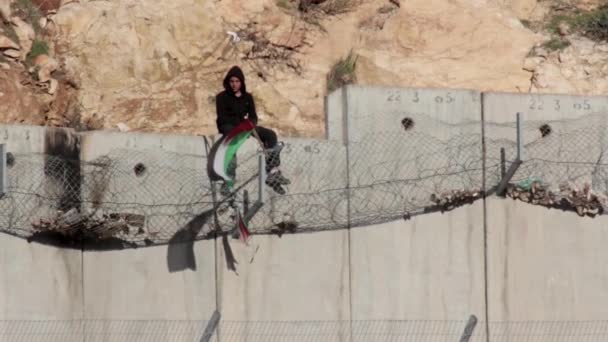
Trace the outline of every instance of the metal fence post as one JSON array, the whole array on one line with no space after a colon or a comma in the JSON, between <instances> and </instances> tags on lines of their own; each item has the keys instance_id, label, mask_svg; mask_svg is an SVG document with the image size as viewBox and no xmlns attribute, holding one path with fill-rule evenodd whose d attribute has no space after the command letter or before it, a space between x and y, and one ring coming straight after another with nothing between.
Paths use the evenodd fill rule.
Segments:
<instances>
[{"instance_id":1,"label":"metal fence post","mask_svg":"<svg viewBox=\"0 0 608 342\"><path fill-rule=\"evenodd\" d=\"M523 131L522 113L517 112L516 116L517 132L517 160L522 161L523 161L524 156L523 155Z\"/></svg>"},{"instance_id":2,"label":"metal fence post","mask_svg":"<svg viewBox=\"0 0 608 342\"><path fill-rule=\"evenodd\" d=\"M218 325L220 318L220 314L216 309L208 322L204 332L200 340L200 342L209 342Z\"/></svg>"},{"instance_id":3,"label":"metal fence post","mask_svg":"<svg viewBox=\"0 0 608 342\"><path fill-rule=\"evenodd\" d=\"M508 182L509 182L523 161L523 145L522 120L521 113L517 113L516 119L517 121L517 130L516 134L517 144L517 152L516 157L504 176L501 179L496 189L496 194L500 196L504 196Z\"/></svg>"},{"instance_id":4,"label":"metal fence post","mask_svg":"<svg viewBox=\"0 0 608 342\"><path fill-rule=\"evenodd\" d=\"M475 315L471 315L464 330L459 342L469 342L470 338L472 335L474 330L477 323L477 318Z\"/></svg>"},{"instance_id":5,"label":"metal fence post","mask_svg":"<svg viewBox=\"0 0 608 342\"><path fill-rule=\"evenodd\" d=\"M258 155L259 178L258 189L258 201L260 204L264 202L264 185L266 180L265 159L263 154Z\"/></svg>"},{"instance_id":6,"label":"metal fence post","mask_svg":"<svg viewBox=\"0 0 608 342\"><path fill-rule=\"evenodd\" d=\"M506 173L506 157L505 148L501 148L500 150L501 154L500 156L501 160L500 164L501 166L501 179L503 179L505 177Z\"/></svg>"},{"instance_id":7,"label":"metal fence post","mask_svg":"<svg viewBox=\"0 0 608 342\"><path fill-rule=\"evenodd\" d=\"M6 144L0 144L0 197L4 196L7 189L7 161L6 148Z\"/></svg>"},{"instance_id":8,"label":"metal fence post","mask_svg":"<svg viewBox=\"0 0 608 342\"><path fill-rule=\"evenodd\" d=\"M265 199L264 192L264 187L266 179L266 167L265 156L263 153L258 156L258 194L257 201L253 205L249 207L249 200L246 201L248 209L244 211L243 218L244 222L247 224L260 209L263 205Z\"/></svg>"}]
</instances>

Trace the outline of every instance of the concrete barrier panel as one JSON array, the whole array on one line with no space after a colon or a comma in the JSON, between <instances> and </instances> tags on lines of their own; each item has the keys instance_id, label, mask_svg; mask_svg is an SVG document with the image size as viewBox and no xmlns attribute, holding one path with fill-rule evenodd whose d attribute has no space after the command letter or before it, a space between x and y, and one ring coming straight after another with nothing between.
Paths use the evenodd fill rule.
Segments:
<instances>
[{"instance_id":1,"label":"concrete barrier panel","mask_svg":"<svg viewBox=\"0 0 608 342\"><path fill-rule=\"evenodd\" d=\"M346 88L343 87L334 91L326 97L325 102L326 126L326 139L331 140L340 141L346 143L344 139L346 121L345 120L345 113L347 104L346 101Z\"/></svg>"},{"instance_id":2,"label":"concrete barrier panel","mask_svg":"<svg viewBox=\"0 0 608 342\"><path fill-rule=\"evenodd\" d=\"M0 300L0 320L66 320L81 319L83 315L82 270L82 258L80 250L58 248L37 243L29 243L23 239L4 234L0 234ZM33 333L27 329L35 327L24 324L23 328L25 333Z\"/></svg>"},{"instance_id":3,"label":"concrete barrier panel","mask_svg":"<svg viewBox=\"0 0 608 342\"><path fill-rule=\"evenodd\" d=\"M348 106L347 110L348 152L351 226L379 223L401 217L406 213L420 210L432 204L431 196L454 190L480 189L482 185L482 162L480 96L478 92L465 90L364 87L349 86L347 90Z\"/></svg>"},{"instance_id":4,"label":"concrete barrier panel","mask_svg":"<svg viewBox=\"0 0 608 342\"><path fill-rule=\"evenodd\" d=\"M195 243L177 243L167 246L158 246L107 252L85 251L84 262L84 297L86 322L84 330L88 340L101 342L154 341L199 341L207 323L216 307L215 251L213 241L199 241Z\"/></svg>"},{"instance_id":5,"label":"concrete barrier panel","mask_svg":"<svg viewBox=\"0 0 608 342\"><path fill-rule=\"evenodd\" d=\"M605 246L608 242L608 218L604 216L593 218L582 218L571 212L546 208L508 199L489 198L487 203L488 225L489 316L491 321L548 321L543 325L550 328L550 321L556 322L552 329L565 328L565 321L599 321L608 319L608 301L607 274L608 257ZM497 323L495 329L502 332L501 324ZM571 334L573 330L562 330ZM547 334L546 341L553 336Z\"/></svg>"},{"instance_id":6,"label":"concrete barrier panel","mask_svg":"<svg viewBox=\"0 0 608 342\"><path fill-rule=\"evenodd\" d=\"M145 240L162 243L170 240L178 230L187 226L199 216L213 208L211 191L206 169L205 144L203 138L174 135L152 134L129 134L110 132L96 132L85 134L82 141L81 158L84 163L83 198L88 212L94 212L98 215L117 213L140 215L145 217L143 233L130 232L124 239L140 244ZM208 222L198 227L195 235L203 236L212 229Z\"/></svg>"},{"instance_id":7,"label":"concrete barrier panel","mask_svg":"<svg viewBox=\"0 0 608 342\"><path fill-rule=\"evenodd\" d=\"M532 178L539 179L555 188L562 182L569 181L581 186L586 182L592 183L595 191L608 191L607 181L602 179L603 171L608 149L608 97L596 96L576 96L549 94L484 93L483 102L486 149L486 178L488 187L496 186L500 180L500 149L505 148L507 164L507 169L515 158L517 149L516 142L516 113L521 113L522 121L523 157L524 163L513 178L514 182Z\"/></svg>"},{"instance_id":8,"label":"concrete barrier panel","mask_svg":"<svg viewBox=\"0 0 608 342\"><path fill-rule=\"evenodd\" d=\"M284 187L286 191L285 195L278 194L266 185L262 186L265 196L265 204L254 217L250 224L253 231L260 232L268 232L282 223L294 224L298 232L345 228L348 224L347 209L348 200L347 193L346 147L340 142L290 138L285 140L285 146L281 153L281 170L284 175L291 180L291 184ZM258 183L256 179L248 188L252 201L257 198L258 190Z\"/></svg>"},{"instance_id":9,"label":"concrete barrier panel","mask_svg":"<svg viewBox=\"0 0 608 342\"><path fill-rule=\"evenodd\" d=\"M546 121L575 119L582 116L597 113L608 113L608 98L604 96L585 96L561 94L530 94L495 92L483 92L483 103L484 117L488 122L501 123L509 123L514 122L516 113L522 113L526 121Z\"/></svg>"},{"instance_id":10,"label":"concrete barrier panel","mask_svg":"<svg viewBox=\"0 0 608 342\"><path fill-rule=\"evenodd\" d=\"M281 237L254 235L247 246L237 240L228 238L230 249L225 249L223 239L217 239L218 259L218 284L220 307L223 321L302 321L292 326L283 326L277 323L267 328L268 340L287 341L341 341L348 337L348 327L329 323L329 328L313 337L302 333L301 327L312 327L307 331L312 334L319 321L348 321L350 317L348 231L340 230L310 234L288 234ZM253 330L255 326L240 325L230 329L226 328L220 332L220 339L234 340Z\"/></svg>"},{"instance_id":11,"label":"concrete barrier panel","mask_svg":"<svg viewBox=\"0 0 608 342\"><path fill-rule=\"evenodd\" d=\"M7 152L12 152L13 154L36 153L43 153L44 151L46 127L40 126L16 125L0 125L0 141L7 145Z\"/></svg>"},{"instance_id":12,"label":"concrete barrier panel","mask_svg":"<svg viewBox=\"0 0 608 342\"><path fill-rule=\"evenodd\" d=\"M11 125L0 125L0 142L6 144L6 151L12 160L7 161L7 183L6 196L0 199L0 229L22 237L30 236L33 222L40 218L47 218L52 215L57 207L56 202L58 198L56 189L46 177L45 168L49 160L45 155L45 144L47 137L47 128L39 126Z\"/></svg>"},{"instance_id":13,"label":"concrete barrier panel","mask_svg":"<svg viewBox=\"0 0 608 342\"><path fill-rule=\"evenodd\" d=\"M354 320L413 320L412 327L417 326L415 320L466 320L473 313L482 321L484 314L483 220L483 204L479 201L446 213L435 213L417 216L407 221L400 220L351 230L352 316ZM415 331L427 329L425 333L439 332L438 327L420 323ZM384 333L391 332L388 324ZM458 340L458 335L451 340Z\"/></svg>"},{"instance_id":14,"label":"concrete barrier panel","mask_svg":"<svg viewBox=\"0 0 608 342\"><path fill-rule=\"evenodd\" d=\"M86 252L84 259L86 315L88 319L129 320L208 320L215 309L215 253L213 241L199 241L195 243L184 243L167 246L158 246L118 251Z\"/></svg>"},{"instance_id":15,"label":"concrete barrier panel","mask_svg":"<svg viewBox=\"0 0 608 342\"><path fill-rule=\"evenodd\" d=\"M6 144L6 150L12 157L7 166L8 189L4 197L0 198L0 229L8 234L0 234L0 305L0 340L7 341L27 340L32 342L45 341L82 341L82 331L74 328L78 325L71 322L82 319L84 315L82 285L82 256L80 250L59 248L36 242L29 243L20 237L30 237L32 233L32 223L41 218L48 218L58 209L64 188L55 179L51 179L52 165L61 165L46 155L49 139L47 127L12 125L1 125L0 130L0 142Z\"/></svg>"}]
</instances>

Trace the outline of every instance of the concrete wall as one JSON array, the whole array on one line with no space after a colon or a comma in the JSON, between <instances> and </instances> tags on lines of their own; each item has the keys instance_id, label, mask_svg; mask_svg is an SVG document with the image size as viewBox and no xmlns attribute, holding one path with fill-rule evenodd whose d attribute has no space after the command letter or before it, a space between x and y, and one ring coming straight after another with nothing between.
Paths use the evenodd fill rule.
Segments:
<instances>
[{"instance_id":1,"label":"concrete wall","mask_svg":"<svg viewBox=\"0 0 608 342\"><path fill-rule=\"evenodd\" d=\"M346 90L347 104L345 134L348 138L350 188L349 192L351 225L363 225L374 214L403 216L404 211L411 211L430 205L430 194L464 187L459 180L462 168L459 162L467 162L469 168L482 163L481 144L480 95L477 91L442 89L414 89L349 86ZM475 312L484 312L483 281L483 206L478 202L473 205L445 214L432 214L419 216L407 221L400 220L351 230L351 261L352 311L354 320L412 319L433 320L460 320ZM482 188L481 172L475 172L467 179L468 187ZM442 175L424 175L424 170L442 169ZM414 125L406 129L401 122L407 117ZM395 186L389 181L400 181L398 194L393 191ZM378 213L368 212L370 201ZM461 157L456 164L454 160L459 153ZM403 207L404 202L410 202L409 206Z\"/></svg>"},{"instance_id":2,"label":"concrete wall","mask_svg":"<svg viewBox=\"0 0 608 342\"><path fill-rule=\"evenodd\" d=\"M1 125L0 130L0 142L6 144L6 150L14 155L13 165L7 165L7 174L8 186L14 191L0 202L0 221L3 229L11 230L29 227L30 223L25 220L31 217L45 217L49 215L49 203L43 199L53 196L46 190L49 185L43 175L46 161L45 156L45 143L47 139L46 129L42 127L11 125ZM19 236L27 232L15 231ZM41 194L39 199L33 193Z\"/></svg>"},{"instance_id":3,"label":"concrete wall","mask_svg":"<svg viewBox=\"0 0 608 342\"><path fill-rule=\"evenodd\" d=\"M102 321L89 327L115 341L147 328L137 324L119 328L120 321L153 320L160 340L167 340L172 327L159 322L169 320L193 320L203 325L217 307L223 314L219 340L235 339L248 332L291 341L302 326L282 326L263 332L261 327L241 322L253 321L465 320L472 313L485 320L485 291L488 295L488 314L490 321L608 320L606 280L603 274L606 218L578 218L575 213L557 211L494 197L444 213L425 214L389 222L358 224L376 212L355 202L363 198L376 205L374 210L408 212L398 201L382 198L375 182L396 179L410 181L421 175L414 169L392 169L388 174L369 174L363 163L384 164L392 160L445 169L458 168L465 159L469 166L479 165L486 157L486 184L482 184L483 171L471 172L466 179L470 187L491 187L498 181L495 163L500 146L507 146L512 157L514 144L514 112L524 112L526 150L531 159L571 158L578 149L552 151L553 146L566 146L568 130L579 130L588 143L581 146L592 149L604 145L605 133L600 128L585 135L585 127L604 127L608 110L607 99L506 94L483 94L467 90L442 90L347 87L328 96L328 140L288 139L283 164L295 180L288 195L282 198L265 190L269 204L259 213L275 224L286 218L306 218L307 212L288 213L289 208L326 211L327 198L310 195L333 184L337 193L321 195L343 198L325 219L336 221L336 228L354 227L311 234L254 235L248 247L234 239L180 243L178 235L169 245L116 251L86 251L60 249L1 235L0 319L85 319ZM110 155L114 171L123 176L106 178L100 201L118 203L115 209L135 200L159 207L146 224L147 231L165 234L192 222L171 222L171 212L177 205L210 195L204 187L193 189L192 184L204 184L204 145L203 138L154 134L129 134L109 132L83 133L79 158L90 163ZM43 129L8 128L9 151L44 153ZM327 341L358 339L355 327L340 325L325 327L309 321L306 332L324 334ZM83 198L93 198L100 187L99 180L84 172ZM491 342L516 337L505 334L504 325L490 325ZM371 153L357 147L384 138L384 148ZM556 135L541 139L537 125L550 122ZM428 204L428 193L416 193L415 206ZM132 168L140 162L147 166L144 176L136 176ZM414 120L414 128L404 131L401 121L405 116ZM456 178L437 190L466 186ZM389 325L376 329L378 336L397 331ZM482 108L487 155L482 156ZM531 168L516 175L521 178L537 175ZM484 236L487 232L487 262L484 266ZM245 151L257 149L254 141L246 143ZM193 213L203 214L207 207L203 203ZM245 171L256 161L243 160ZM205 220L199 229L211 229ZM430 333L435 326L419 328ZM95 204L87 202L87 209L94 210ZM592 152L596 160L602 149ZM560 175L540 174L558 179ZM196 337L195 331L183 338ZM403 197L415 190L406 189ZM446 177L438 174L427 179Z\"/></svg>"},{"instance_id":4,"label":"concrete wall","mask_svg":"<svg viewBox=\"0 0 608 342\"><path fill-rule=\"evenodd\" d=\"M384 221L376 216L401 217L404 212L412 212L431 205L431 195L457 189L482 187L482 160L480 110L480 94L474 91L443 89L419 89L348 86L346 90L347 104L345 133L348 137L348 161L350 216L351 225L363 225ZM409 120L410 127L403 127L404 120Z\"/></svg>"},{"instance_id":5,"label":"concrete wall","mask_svg":"<svg viewBox=\"0 0 608 342\"><path fill-rule=\"evenodd\" d=\"M483 99L486 152L486 175L487 185L497 184L500 177L498 165L500 158L500 147L506 148L507 160L513 160L516 153L516 113L522 113L523 123L523 154L526 162L515 176L515 181L530 177L537 177L548 183L558 184L566 179L581 185L585 182L594 182L594 190L608 191L608 186L591 177L598 161L606 160L608 147L608 97L598 96L573 96L545 94L484 93ZM542 125L549 125L551 133L543 137L540 129ZM559 161L568 161L572 164L564 164Z\"/></svg>"},{"instance_id":6,"label":"concrete wall","mask_svg":"<svg viewBox=\"0 0 608 342\"><path fill-rule=\"evenodd\" d=\"M44 341L35 332L46 328L56 331L67 331L72 330L76 327L69 321L82 319L84 315L82 256L79 250L58 248L37 243L28 243L23 239L5 234L0 234L0 341L18 341L28 335L28 341ZM16 126L0 126L0 141L7 145L7 150L14 154L14 165L8 168L9 185L14 189L35 191L42 195L46 194L44 177L46 129L44 127ZM10 194L0 200L0 212L5 213L0 218L3 229L25 226L25 218L31 218L32 213L47 215L50 210L48 204L27 194ZM51 320L55 323L8 324L5 320ZM81 340L79 333L64 336L59 340L68 342ZM17 231L16 234L25 233Z\"/></svg>"},{"instance_id":7,"label":"concrete wall","mask_svg":"<svg viewBox=\"0 0 608 342\"><path fill-rule=\"evenodd\" d=\"M0 262L2 266L0 270L0 320L64 320L79 319L83 318L82 267L82 257L80 251L68 249L64 249L33 243L28 243L24 240L16 237L0 234Z\"/></svg>"},{"instance_id":8,"label":"concrete wall","mask_svg":"<svg viewBox=\"0 0 608 342\"><path fill-rule=\"evenodd\" d=\"M607 332L602 321L608 319L608 293L605 270L608 255L603 253L608 226L606 216L581 218L575 213L535 206L516 201L491 198L487 200L488 264L488 319L496 323L490 324L490 333L496 341L520 340L526 335L536 335L535 341L553 341L568 333L577 340L585 340L587 332L594 331L602 339L606 338ZM515 113L520 112L523 118L524 163L513 178L514 182L530 178L538 179L550 185L554 190L566 180L580 187L587 181L597 192L606 192L608 188L605 183L605 161L607 157L608 97L594 96L568 96L556 94L521 94L485 93L483 101L487 168L486 186L495 185L500 177L497 165L500 147L506 147L509 161L515 156ZM552 133L543 137L540 130L541 125L549 125ZM559 161L575 162L565 165ZM526 321L539 321L532 324Z\"/></svg>"},{"instance_id":9,"label":"concrete wall","mask_svg":"<svg viewBox=\"0 0 608 342\"><path fill-rule=\"evenodd\" d=\"M221 240L217 240L218 256L218 293L219 307L225 321L312 321L305 324L308 328L294 326L281 329L271 326L264 332L256 332L269 334L266 340L295 341L311 339L309 335L295 336L299 330L313 332L316 327L313 321L347 321L351 318L349 277L350 273L348 230L339 230L312 234L286 235L281 238L274 236L253 236L248 247L238 242L231 242L232 251L237 262L235 271L229 270L226 253ZM248 333L255 333L254 327L237 326L219 331L221 336L228 340L240 340ZM336 327L315 338L316 341L346 341L350 330ZM282 340L279 334L284 334Z\"/></svg>"},{"instance_id":10,"label":"concrete wall","mask_svg":"<svg viewBox=\"0 0 608 342\"><path fill-rule=\"evenodd\" d=\"M608 297L606 265L608 265L608 257L603 247L608 241L608 218L604 216L596 218L580 218L575 213L529 205L518 201L493 199L488 201L489 269L489 312L491 321L510 321L533 320L547 321L590 320L608 320Z\"/></svg>"},{"instance_id":11,"label":"concrete wall","mask_svg":"<svg viewBox=\"0 0 608 342\"><path fill-rule=\"evenodd\" d=\"M445 214L435 213L415 217L407 221L398 221L359 228L351 229L351 256L352 316L354 320L464 320L472 313L482 317L484 310L483 246L483 207L481 201L474 204Z\"/></svg>"},{"instance_id":12,"label":"concrete wall","mask_svg":"<svg viewBox=\"0 0 608 342\"><path fill-rule=\"evenodd\" d=\"M213 205L210 184L207 180L205 143L202 137L161 134L147 134L109 132L101 131L83 134L80 159L86 163L83 184L83 198L87 200L88 212L94 212L97 208L100 213L119 212L146 215L145 227L146 235L140 238L160 239L169 240L175 231L175 227L184 227L199 214L211 209ZM138 174L134 170L139 163L146 170ZM176 215L176 212L188 212L192 215ZM201 235L210 228L200 228Z\"/></svg>"}]
</instances>

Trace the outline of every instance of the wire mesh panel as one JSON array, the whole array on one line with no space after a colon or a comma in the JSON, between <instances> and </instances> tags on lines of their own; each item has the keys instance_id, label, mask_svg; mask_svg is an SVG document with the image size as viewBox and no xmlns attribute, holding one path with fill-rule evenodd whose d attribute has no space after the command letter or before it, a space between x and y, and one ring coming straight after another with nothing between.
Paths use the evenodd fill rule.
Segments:
<instances>
[{"instance_id":1,"label":"wire mesh panel","mask_svg":"<svg viewBox=\"0 0 608 342\"><path fill-rule=\"evenodd\" d=\"M247 341L255 342L270 341L275 342L290 341L299 342L318 341L325 342L334 341L339 342L344 341L348 341L350 336L350 326L348 321L287 321L283 322L269 321L252 322L242 321L225 321L220 323L219 330L220 340L228 342Z\"/></svg>"},{"instance_id":2,"label":"wire mesh panel","mask_svg":"<svg viewBox=\"0 0 608 342\"><path fill-rule=\"evenodd\" d=\"M491 322L489 326L490 338L490 342L510 342L512 341L533 342L596 342L608 340L608 322L604 321L525 321L521 322Z\"/></svg>"},{"instance_id":3,"label":"wire mesh panel","mask_svg":"<svg viewBox=\"0 0 608 342\"><path fill-rule=\"evenodd\" d=\"M134 320L128 321L106 320L71 320L67 321L0 321L0 340L4 341L27 342L80 342L84 341L93 342L199 342L203 334L207 321Z\"/></svg>"},{"instance_id":4,"label":"wire mesh panel","mask_svg":"<svg viewBox=\"0 0 608 342\"><path fill-rule=\"evenodd\" d=\"M212 211L214 207L211 190L206 171L206 161L204 157L180 154L161 151L139 151L123 149L117 149L97 159L83 163L84 174L83 189L83 198L90 220L99 222L116 221L126 223L114 236L130 242L161 243L170 240L177 232L186 228L191 221L203 213ZM212 230L212 220L208 219L203 226L192 232L191 238L202 238ZM103 229L97 228L100 234L104 233Z\"/></svg>"},{"instance_id":5,"label":"wire mesh panel","mask_svg":"<svg viewBox=\"0 0 608 342\"><path fill-rule=\"evenodd\" d=\"M82 341L84 336L84 326L82 321L76 320L67 320L65 321L0 321L0 340L4 341L25 342L71 342Z\"/></svg>"},{"instance_id":6,"label":"wire mesh panel","mask_svg":"<svg viewBox=\"0 0 608 342\"><path fill-rule=\"evenodd\" d=\"M547 205L578 210L580 215L593 206L593 197L602 207L597 208L603 211L608 193L608 120L605 114L594 113L570 120L539 121L523 120L523 163L509 182L517 189L516 196L526 201ZM514 124L504 124L486 123L487 145L487 177L489 184L497 184L501 179L500 147L505 148L506 167L509 167L515 158L517 149L514 139L516 128ZM526 191L531 190L532 184L537 184L533 194L528 195ZM525 196L520 194L525 191Z\"/></svg>"},{"instance_id":7,"label":"wire mesh panel","mask_svg":"<svg viewBox=\"0 0 608 342\"><path fill-rule=\"evenodd\" d=\"M364 88L348 88L349 109L347 115L350 203L351 224L355 226L377 223L431 209L446 209L481 198L482 178L483 171L482 166L481 125L477 94L473 92L444 92L440 90L412 90L394 89L380 90L370 98ZM454 110L461 111L457 117L451 114Z\"/></svg>"},{"instance_id":8,"label":"wire mesh panel","mask_svg":"<svg viewBox=\"0 0 608 342\"><path fill-rule=\"evenodd\" d=\"M282 322L272 321L249 322L243 321L225 321L220 324L220 341L234 342L239 341L270 341L274 342L309 341L348 341L357 342L369 341L454 342L460 341L467 322L463 321L449 321L387 320L369 321L286 321ZM483 336L483 334L474 332L473 337ZM472 337L469 341L476 341Z\"/></svg>"},{"instance_id":9,"label":"wire mesh panel","mask_svg":"<svg viewBox=\"0 0 608 342\"><path fill-rule=\"evenodd\" d=\"M397 342L458 342L462 339L467 321L376 320L378 321L220 321L211 341L219 337L221 342L263 342L306 342L323 341L340 342L344 341ZM208 321L199 320L65 320L63 321L0 321L0 340L15 342L85 342L200 342ZM506 321L504 322L489 322L489 342L596 342L608 340L608 321ZM486 342L485 322L479 321L468 338L469 342Z\"/></svg>"},{"instance_id":10,"label":"wire mesh panel","mask_svg":"<svg viewBox=\"0 0 608 342\"><path fill-rule=\"evenodd\" d=\"M463 333L467 321L419 321L415 320L409 321L396 321L354 321L352 329L352 341L386 341L437 342L444 342L459 341Z\"/></svg>"},{"instance_id":11,"label":"wire mesh panel","mask_svg":"<svg viewBox=\"0 0 608 342\"><path fill-rule=\"evenodd\" d=\"M606 182L602 180L604 176L608 145L608 121L606 115L600 113L587 115L573 120L538 121L524 120L523 127L523 140L524 170L519 171L517 179L534 176L556 185L562 182L572 181L581 184L585 182L593 183L598 190L606 191ZM500 152L501 147L505 148L507 162L514 161L517 150L515 141L516 133L516 123L498 124L486 122L489 183L497 184L499 180Z\"/></svg>"},{"instance_id":12,"label":"wire mesh panel","mask_svg":"<svg viewBox=\"0 0 608 342\"><path fill-rule=\"evenodd\" d=\"M253 218L250 224L251 230L257 233L265 233L300 232L344 228L348 225L347 210L347 192L346 149L341 143L329 141L320 141L309 139L289 139L285 144L281 154L281 171L292 183L284 186L287 194L281 195L273 191L271 187L264 185L262 189L265 193L266 199L264 206ZM247 186L248 192L254 196L259 192L257 180Z\"/></svg>"},{"instance_id":13,"label":"wire mesh panel","mask_svg":"<svg viewBox=\"0 0 608 342\"><path fill-rule=\"evenodd\" d=\"M486 165L486 185L490 188L496 185L502 177L502 173L511 166L516 154L516 145L515 114L519 112L523 118L522 132L523 146L523 162L511 180L506 192L508 196L536 204L576 211L580 216L601 214L606 206L606 154L608 118L608 97L598 96L577 96L542 94L514 94L490 93L484 95L483 107L485 115ZM505 149L505 166L501 166L500 147Z\"/></svg>"},{"instance_id":14,"label":"wire mesh panel","mask_svg":"<svg viewBox=\"0 0 608 342\"><path fill-rule=\"evenodd\" d=\"M281 156L281 170L292 182L281 196L263 183L264 204L248 224L253 233L307 232L373 224L436 210L449 210L480 198L484 173L487 188L495 187L516 156L515 112L506 118L500 116L510 110L504 103L528 110L523 116L524 162L512 179L510 186L543 193L518 195L532 202L569 208L583 214L599 214L608 206L608 118L608 101L604 98L588 100L575 97L531 97L510 95L503 101L501 95L483 97L486 114L484 138L481 131L480 94L476 92L433 89L364 88L348 86L342 125L331 129L341 140L286 139ZM201 155L165 151L161 148L122 147L85 161L63 156L60 150L43 153L14 153L8 157L8 188L0 203L0 229L11 234L29 238L53 234L80 241L119 240L129 247L167 243L176 239L189 240L214 237L214 233L232 231L236 225L235 206L245 207L244 189L249 193L249 204L254 204L260 192L258 157L261 153L257 141L251 137L237 154L235 196L226 196L220 192L220 182L213 184L208 179L206 167L207 162L201 141L188 142L194 151L200 147ZM71 152L78 152L77 133L65 134ZM568 119L544 120L538 112ZM42 136L58 138L62 134L38 132ZM501 148L505 148L505 164L501 160ZM482 143L485 139L485 171ZM29 138L25 136L18 142L26 144ZM332 125L339 125L341 120L332 120Z\"/></svg>"},{"instance_id":15,"label":"wire mesh panel","mask_svg":"<svg viewBox=\"0 0 608 342\"><path fill-rule=\"evenodd\" d=\"M32 233L32 223L42 219L46 219L54 215L60 203L67 203L78 200L79 193L74 189L79 180L71 178L69 173L58 172L62 165L74 162L42 154L29 153L27 154L10 154L7 162L8 184L5 195L0 201L0 230L23 237L29 237ZM54 174L59 176L53 179L48 179L47 174Z\"/></svg>"}]
</instances>

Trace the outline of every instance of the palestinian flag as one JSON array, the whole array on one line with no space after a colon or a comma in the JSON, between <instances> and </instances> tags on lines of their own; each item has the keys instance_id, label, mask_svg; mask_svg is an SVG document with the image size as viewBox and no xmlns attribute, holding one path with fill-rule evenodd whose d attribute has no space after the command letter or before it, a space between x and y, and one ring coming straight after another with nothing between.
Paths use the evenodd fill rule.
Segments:
<instances>
[{"instance_id":1,"label":"palestinian flag","mask_svg":"<svg viewBox=\"0 0 608 342\"><path fill-rule=\"evenodd\" d=\"M233 185L234 180L230 178L227 173L229 165L234 158L238 149L247 139L252 134L255 127L251 121L247 119L245 119L227 134L223 136L212 146L207 163L207 171L210 178L213 181L223 180L227 182L229 186Z\"/></svg>"},{"instance_id":2,"label":"palestinian flag","mask_svg":"<svg viewBox=\"0 0 608 342\"><path fill-rule=\"evenodd\" d=\"M240 238L247 246L248 244L248 240L250 236L250 233L247 227L240 214L238 214L238 226Z\"/></svg>"}]
</instances>

